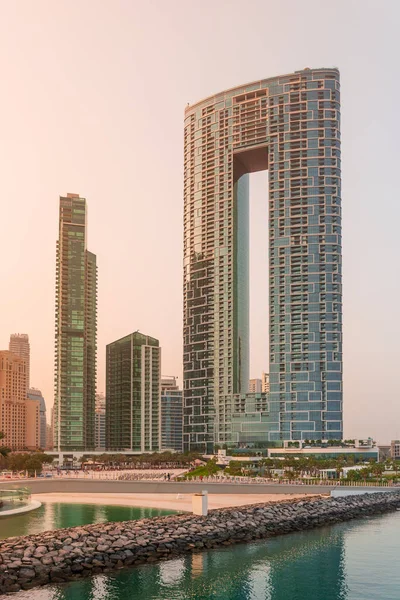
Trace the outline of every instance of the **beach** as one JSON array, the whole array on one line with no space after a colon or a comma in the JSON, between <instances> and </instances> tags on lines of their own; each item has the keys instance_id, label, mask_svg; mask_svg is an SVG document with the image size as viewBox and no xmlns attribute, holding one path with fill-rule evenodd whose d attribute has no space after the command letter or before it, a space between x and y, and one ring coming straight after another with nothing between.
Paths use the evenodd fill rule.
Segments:
<instances>
[{"instance_id":1,"label":"beach","mask_svg":"<svg viewBox=\"0 0 400 600\"><path fill-rule=\"evenodd\" d=\"M126 506L131 506L166 509L166 510L187 511L192 512L192 494L174 493L159 493L155 494L139 493L45 493L41 494L35 494L35 499L43 503L69 503ZM213 509L229 507L234 507L267 502L275 502L315 495L316 494L208 494L208 505L209 509Z\"/></svg>"}]
</instances>

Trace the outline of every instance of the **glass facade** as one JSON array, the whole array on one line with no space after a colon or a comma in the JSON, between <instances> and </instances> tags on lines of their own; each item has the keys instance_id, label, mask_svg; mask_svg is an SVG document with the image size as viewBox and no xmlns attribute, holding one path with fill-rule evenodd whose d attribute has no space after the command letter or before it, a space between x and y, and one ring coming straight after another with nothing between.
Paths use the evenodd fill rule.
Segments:
<instances>
[{"instance_id":1,"label":"glass facade","mask_svg":"<svg viewBox=\"0 0 400 600\"><path fill-rule=\"evenodd\" d=\"M128 450L141 452L150 451L159 451L161 442L160 429L160 385L161 349L159 345L159 341L151 337L136 332L107 345L106 350L106 449L115 451Z\"/></svg>"},{"instance_id":2,"label":"glass facade","mask_svg":"<svg viewBox=\"0 0 400 600\"><path fill-rule=\"evenodd\" d=\"M46 406L45 401L42 395L41 391L35 388L29 388L27 394L27 398L33 400L39 400L40 404L40 418L39 447L44 450L46 447L46 428L47 424L46 415Z\"/></svg>"},{"instance_id":3,"label":"glass facade","mask_svg":"<svg viewBox=\"0 0 400 600\"><path fill-rule=\"evenodd\" d=\"M74 194L68 194L67 197L60 197L59 234L57 245L56 289L55 377L54 432L54 448L60 451L86 450L95 449L94 424L96 377L97 301L97 275L96 256L86 249L86 200Z\"/></svg>"},{"instance_id":4,"label":"glass facade","mask_svg":"<svg viewBox=\"0 0 400 600\"><path fill-rule=\"evenodd\" d=\"M161 450L174 450L181 453L183 449L183 396L181 390L167 390L162 390L161 397Z\"/></svg>"},{"instance_id":5,"label":"glass facade","mask_svg":"<svg viewBox=\"0 0 400 600\"><path fill-rule=\"evenodd\" d=\"M267 414L262 415L266 426L260 441L315 439L336 439L342 437L342 318L340 132L340 85L338 69L306 69L292 74L263 80L228 90L188 107L185 112L184 187L184 448L212 452L214 443L237 444L238 437L231 427L235 420L233 396L247 392L249 352L248 287L248 173L269 170L269 274L269 308L270 386Z\"/></svg>"}]
</instances>

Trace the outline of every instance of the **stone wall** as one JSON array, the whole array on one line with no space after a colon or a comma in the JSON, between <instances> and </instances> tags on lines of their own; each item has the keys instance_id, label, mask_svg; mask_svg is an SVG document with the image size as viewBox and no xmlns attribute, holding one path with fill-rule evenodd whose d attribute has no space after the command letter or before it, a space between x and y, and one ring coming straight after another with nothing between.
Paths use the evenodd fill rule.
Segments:
<instances>
[{"instance_id":1,"label":"stone wall","mask_svg":"<svg viewBox=\"0 0 400 600\"><path fill-rule=\"evenodd\" d=\"M59 583L123 568L129 566L169 559L187 553L259 539L395 510L400 507L400 492L386 492L339 498L315 497L211 511L207 517L184 514L133 521L90 525L53 531L29 536L10 538L0 541L0 593L14 592L52 583Z\"/></svg>"}]
</instances>

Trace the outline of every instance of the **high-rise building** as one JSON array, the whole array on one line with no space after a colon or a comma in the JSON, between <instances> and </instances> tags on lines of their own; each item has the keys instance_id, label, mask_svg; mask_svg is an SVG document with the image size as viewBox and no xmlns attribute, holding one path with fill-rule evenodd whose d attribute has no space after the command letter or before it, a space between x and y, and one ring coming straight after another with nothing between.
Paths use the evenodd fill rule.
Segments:
<instances>
[{"instance_id":1,"label":"high-rise building","mask_svg":"<svg viewBox=\"0 0 400 600\"><path fill-rule=\"evenodd\" d=\"M54 429L54 405L51 409L50 416L50 424L47 424L46 431L46 449L49 450L53 450L54 448L54 433L53 435Z\"/></svg>"},{"instance_id":2,"label":"high-rise building","mask_svg":"<svg viewBox=\"0 0 400 600\"><path fill-rule=\"evenodd\" d=\"M269 377L269 373L262 372L262 390L260 390L264 393L268 393L270 390L270 384Z\"/></svg>"},{"instance_id":3,"label":"high-rise building","mask_svg":"<svg viewBox=\"0 0 400 600\"><path fill-rule=\"evenodd\" d=\"M262 390L262 383L261 379L256 379L251 379L249 380L248 391L250 393L260 393Z\"/></svg>"},{"instance_id":4,"label":"high-rise building","mask_svg":"<svg viewBox=\"0 0 400 600\"><path fill-rule=\"evenodd\" d=\"M35 388L28 388L27 398L31 400L35 400L39 401L40 405L40 425L39 442L39 446L42 450L46 448L46 428L47 424L46 419L46 404L41 391Z\"/></svg>"},{"instance_id":5,"label":"high-rise building","mask_svg":"<svg viewBox=\"0 0 400 600\"><path fill-rule=\"evenodd\" d=\"M54 448L59 451L88 450L95 448L95 400L96 378L97 298L97 275L96 256L87 250L86 245L87 232L86 227L87 206L85 199L76 194L68 194L60 199L59 222L59 237L57 245L56 293L55 371L54 436Z\"/></svg>"},{"instance_id":6,"label":"high-rise building","mask_svg":"<svg viewBox=\"0 0 400 600\"><path fill-rule=\"evenodd\" d=\"M53 450L53 429L51 425L52 424L47 423L46 428L46 447L45 445L46 450Z\"/></svg>"},{"instance_id":7,"label":"high-rise building","mask_svg":"<svg viewBox=\"0 0 400 600\"><path fill-rule=\"evenodd\" d=\"M249 377L249 173L269 169L269 309L270 389L267 410L262 418L269 429L260 441L342 438L342 320L340 134L340 87L338 69L303 69L292 74L265 79L221 92L186 108L184 144L184 447L212 453L214 443L236 444L240 441L232 431L233 395L246 393Z\"/></svg>"},{"instance_id":8,"label":"high-rise building","mask_svg":"<svg viewBox=\"0 0 400 600\"><path fill-rule=\"evenodd\" d=\"M179 388L176 382L177 377L173 376L162 376L161 379L161 392L168 390L177 391Z\"/></svg>"},{"instance_id":9,"label":"high-rise building","mask_svg":"<svg viewBox=\"0 0 400 600\"><path fill-rule=\"evenodd\" d=\"M170 376L163 376L161 379L161 450L174 450L181 453L183 449L183 394L176 382L176 377Z\"/></svg>"},{"instance_id":10,"label":"high-rise building","mask_svg":"<svg viewBox=\"0 0 400 600\"><path fill-rule=\"evenodd\" d=\"M95 444L96 450L105 450L106 446L106 406L105 395L101 393L96 394L95 417Z\"/></svg>"},{"instance_id":11,"label":"high-rise building","mask_svg":"<svg viewBox=\"0 0 400 600\"><path fill-rule=\"evenodd\" d=\"M116 451L127 450L145 452L158 451L160 447L160 396L161 350L158 339L135 332L107 345L106 350L106 449Z\"/></svg>"},{"instance_id":12,"label":"high-rise building","mask_svg":"<svg viewBox=\"0 0 400 600\"><path fill-rule=\"evenodd\" d=\"M3 445L13 450L24 450L26 446L26 361L22 358L9 351L0 351L0 430L4 435L4 439L0 441L0 445Z\"/></svg>"},{"instance_id":13,"label":"high-rise building","mask_svg":"<svg viewBox=\"0 0 400 600\"><path fill-rule=\"evenodd\" d=\"M29 336L26 334L21 334L11 334L9 344L9 351L15 355L25 360L26 366L26 384L28 390L30 383L30 349Z\"/></svg>"},{"instance_id":14,"label":"high-rise building","mask_svg":"<svg viewBox=\"0 0 400 600\"><path fill-rule=\"evenodd\" d=\"M40 399L29 397L25 399L25 448L34 452L40 448L44 448L41 444L40 438L41 434L41 422Z\"/></svg>"}]
</instances>

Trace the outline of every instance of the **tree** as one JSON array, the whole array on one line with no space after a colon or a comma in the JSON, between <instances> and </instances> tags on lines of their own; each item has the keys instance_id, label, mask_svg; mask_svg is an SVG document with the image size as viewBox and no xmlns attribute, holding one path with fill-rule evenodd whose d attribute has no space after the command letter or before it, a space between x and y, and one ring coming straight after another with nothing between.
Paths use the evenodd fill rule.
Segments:
<instances>
[{"instance_id":1,"label":"tree","mask_svg":"<svg viewBox=\"0 0 400 600\"><path fill-rule=\"evenodd\" d=\"M33 454L28 456L25 461L25 470L27 470L29 475L31 476L35 474L41 473L42 469L42 460L37 455Z\"/></svg>"},{"instance_id":2,"label":"tree","mask_svg":"<svg viewBox=\"0 0 400 600\"><path fill-rule=\"evenodd\" d=\"M13 453L9 455L7 460L9 469L12 471L19 471L26 470L25 463L26 465L26 461L30 455L26 453L20 454L15 454Z\"/></svg>"},{"instance_id":3,"label":"tree","mask_svg":"<svg viewBox=\"0 0 400 600\"><path fill-rule=\"evenodd\" d=\"M360 478L361 476L364 480L365 483L367 479L370 475L372 470L370 466L369 465L365 467L361 469L360 468L359 474L360 472Z\"/></svg>"},{"instance_id":4,"label":"tree","mask_svg":"<svg viewBox=\"0 0 400 600\"><path fill-rule=\"evenodd\" d=\"M360 471L352 469L353 470L348 471L346 479L352 481L359 481L361 480L361 476Z\"/></svg>"},{"instance_id":5,"label":"tree","mask_svg":"<svg viewBox=\"0 0 400 600\"><path fill-rule=\"evenodd\" d=\"M9 454L10 450L9 448L0 444L0 456L5 457ZM4 433L0 431L0 441L5 438L5 437Z\"/></svg>"},{"instance_id":6,"label":"tree","mask_svg":"<svg viewBox=\"0 0 400 600\"><path fill-rule=\"evenodd\" d=\"M375 463L372 467L371 469L372 473L381 479L382 479L382 475L385 470L385 466L381 463Z\"/></svg>"}]
</instances>

